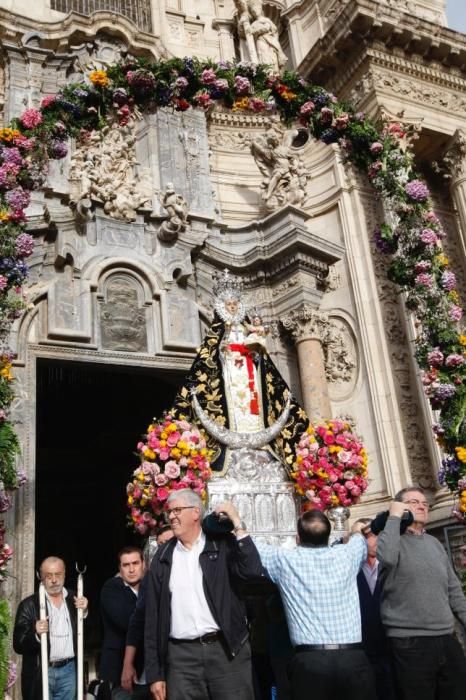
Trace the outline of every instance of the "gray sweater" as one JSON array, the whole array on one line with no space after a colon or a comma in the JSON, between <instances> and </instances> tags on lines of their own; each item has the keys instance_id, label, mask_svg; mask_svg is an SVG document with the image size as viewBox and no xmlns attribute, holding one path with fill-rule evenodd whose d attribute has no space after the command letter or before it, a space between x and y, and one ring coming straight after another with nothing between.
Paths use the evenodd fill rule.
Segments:
<instances>
[{"instance_id":1,"label":"gray sweater","mask_svg":"<svg viewBox=\"0 0 466 700\"><path fill-rule=\"evenodd\" d=\"M418 535L407 532L400 537L400 517L389 516L384 531L378 537L377 556L379 563L379 577L381 588L381 617L388 637L429 636L438 636L452 633L454 628L454 614L466 628L466 600L459 581L450 563L444 548L437 539L427 534Z\"/></svg>"}]
</instances>

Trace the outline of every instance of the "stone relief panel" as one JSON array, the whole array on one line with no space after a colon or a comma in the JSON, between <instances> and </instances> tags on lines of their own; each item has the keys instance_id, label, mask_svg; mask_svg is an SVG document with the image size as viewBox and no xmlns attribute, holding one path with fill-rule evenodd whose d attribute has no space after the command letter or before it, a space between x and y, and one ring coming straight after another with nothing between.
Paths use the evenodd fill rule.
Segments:
<instances>
[{"instance_id":1,"label":"stone relief panel","mask_svg":"<svg viewBox=\"0 0 466 700\"><path fill-rule=\"evenodd\" d=\"M213 218L215 206L210 178L209 157L209 146L207 136L205 115L198 110L191 110L182 114L178 114L162 108L154 116L152 123L157 130L160 179L162 190L171 182L176 193L183 196L187 202L190 213L196 213Z\"/></svg>"},{"instance_id":2,"label":"stone relief panel","mask_svg":"<svg viewBox=\"0 0 466 700\"><path fill-rule=\"evenodd\" d=\"M169 336L166 340L172 344L187 344L192 347L196 347L201 341L199 329L199 321L197 309L195 303L184 295L174 291L170 291L166 298L166 309L168 317L168 322Z\"/></svg>"},{"instance_id":3,"label":"stone relief panel","mask_svg":"<svg viewBox=\"0 0 466 700\"><path fill-rule=\"evenodd\" d=\"M116 123L105 127L100 133L95 132L83 143L79 144L71 158L69 176L71 187L71 205L75 210L78 218L85 221L92 218L91 207L93 201L103 205L104 214L114 219L131 222L136 219L138 209L146 205L151 209L152 191L152 184L149 172L145 169L137 168L137 164L133 123L121 127Z\"/></svg>"},{"instance_id":4,"label":"stone relief panel","mask_svg":"<svg viewBox=\"0 0 466 700\"><path fill-rule=\"evenodd\" d=\"M49 290L47 304L48 320L47 337L70 339L74 338L86 341L91 340L91 308L89 282L75 278L72 265L66 265L63 270L56 278Z\"/></svg>"},{"instance_id":5,"label":"stone relief panel","mask_svg":"<svg viewBox=\"0 0 466 700\"><path fill-rule=\"evenodd\" d=\"M420 436L425 435L421 408L419 403L422 398L416 393L416 379L412 370L411 346L406 335L404 318L396 286L386 278L386 261L372 246L371 250L379 300L383 316L385 331L390 351L391 368L394 378L398 405L401 416L401 425L410 462L412 481L428 489L436 489L436 483L432 468L426 455L424 440ZM363 196L366 215L366 230L372 232L378 220L376 205L367 196Z\"/></svg>"},{"instance_id":6,"label":"stone relief panel","mask_svg":"<svg viewBox=\"0 0 466 700\"><path fill-rule=\"evenodd\" d=\"M148 348L147 335L147 324L146 311L143 306L142 295L142 289L136 280L127 275L111 275L106 284L104 300L100 305L99 318L101 342L102 348L110 350L128 352L147 352Z\"/></svg>"},{"instance_id":7,"label":"stone relief panel","mask_svg":"<svg viewBox=\"0 0 466 700\"><path fill-rule=\"evenodd\" d=\"M346 399L353 391L357 380L358 372L358 359L355 338L348 323L342 317L330 316L327 331L323 340L324 359L329 395L332 400L339 400Z\"/></svg>"}]
</instances>

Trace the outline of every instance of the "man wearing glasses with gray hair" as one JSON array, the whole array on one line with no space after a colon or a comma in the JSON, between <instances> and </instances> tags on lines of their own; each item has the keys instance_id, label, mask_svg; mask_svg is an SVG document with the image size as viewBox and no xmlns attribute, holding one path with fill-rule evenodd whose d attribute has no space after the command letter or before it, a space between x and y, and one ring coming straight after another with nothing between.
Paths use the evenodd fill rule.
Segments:
<instances>
[{"instance_id":1,"label":"man wearing glasses with gray hair","mask_svg":"<svg viewBox=\"0 0 466 700\"><path fill-rule=\"evenodd\" d=\"M389 642L397 700L464 700L466 684L466 660L460 645L453 634L455 616L466 628L466 599L444 548L440 542L424 530L428 521L429 505L424 490L417 486L409 486L399 492L392 503L384 530L379 534L377 552L381 590L381 615ZM400 534L400 523L405 510L410 510L415 520L404 533Z\"/></svg>"},{"instance_id":2,"label":"man wearing glasses with gray hair","mask_svg":"<svg viewBox=\"0 0 466 700\"><path fill-rule=\"evenodd\" d=\"M203 506L201 498L189 488L171 492L167 502L167 515L175 537L158 549L151 564L146 597L145 642L145 663L146 677L155 700L229 700L253 700L251 656L245 606L239 593L240 582L255 581L264 575L258 552L241 521L233 523L233 533L219 537L207 536L202 532Z\"/></svg>"}]
</instances>

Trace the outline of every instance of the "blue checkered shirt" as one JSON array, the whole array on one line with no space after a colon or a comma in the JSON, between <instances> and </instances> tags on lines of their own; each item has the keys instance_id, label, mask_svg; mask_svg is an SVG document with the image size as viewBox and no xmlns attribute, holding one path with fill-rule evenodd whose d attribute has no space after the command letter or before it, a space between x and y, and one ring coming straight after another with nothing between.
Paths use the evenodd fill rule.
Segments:
<instances>
[{"instance_id":1,"label":"blue checkered shirt","mask_svg":"<svg viewBox=\"0 0 466 700\"><path fill-rule=\"evenodd\" d=\"M347 543L328 547L316 548L299 546L292 550L279 548L254 540L264 566L267 570L270 578L279 587L286 614L290 636L293 645L331 643L335 644L356 643L361 642L361 619L356 576L367 555L367 546L364 537L359 534L354 534Z\"/></svg>"}]
</instances>

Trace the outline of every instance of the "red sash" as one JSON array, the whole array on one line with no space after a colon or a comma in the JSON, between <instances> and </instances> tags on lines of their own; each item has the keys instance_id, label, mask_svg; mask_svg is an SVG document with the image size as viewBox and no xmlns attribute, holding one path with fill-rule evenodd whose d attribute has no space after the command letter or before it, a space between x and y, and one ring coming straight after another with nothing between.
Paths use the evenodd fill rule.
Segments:
<instances>
[{"instance_id":1,"label":"red sash","mask_svg":"<svg viewBox=\"0 0 466 700\"><path fill-rule=\"evenodd\" d=\"M245 358L248 375L248 384L250 392L250 412L254 415L259 415L258 393L255 387L254 376L254 365L250 350L250 349L243 344L229 344L228 347L231 351L237 352Z\"/></svg>"}]
</instances>

